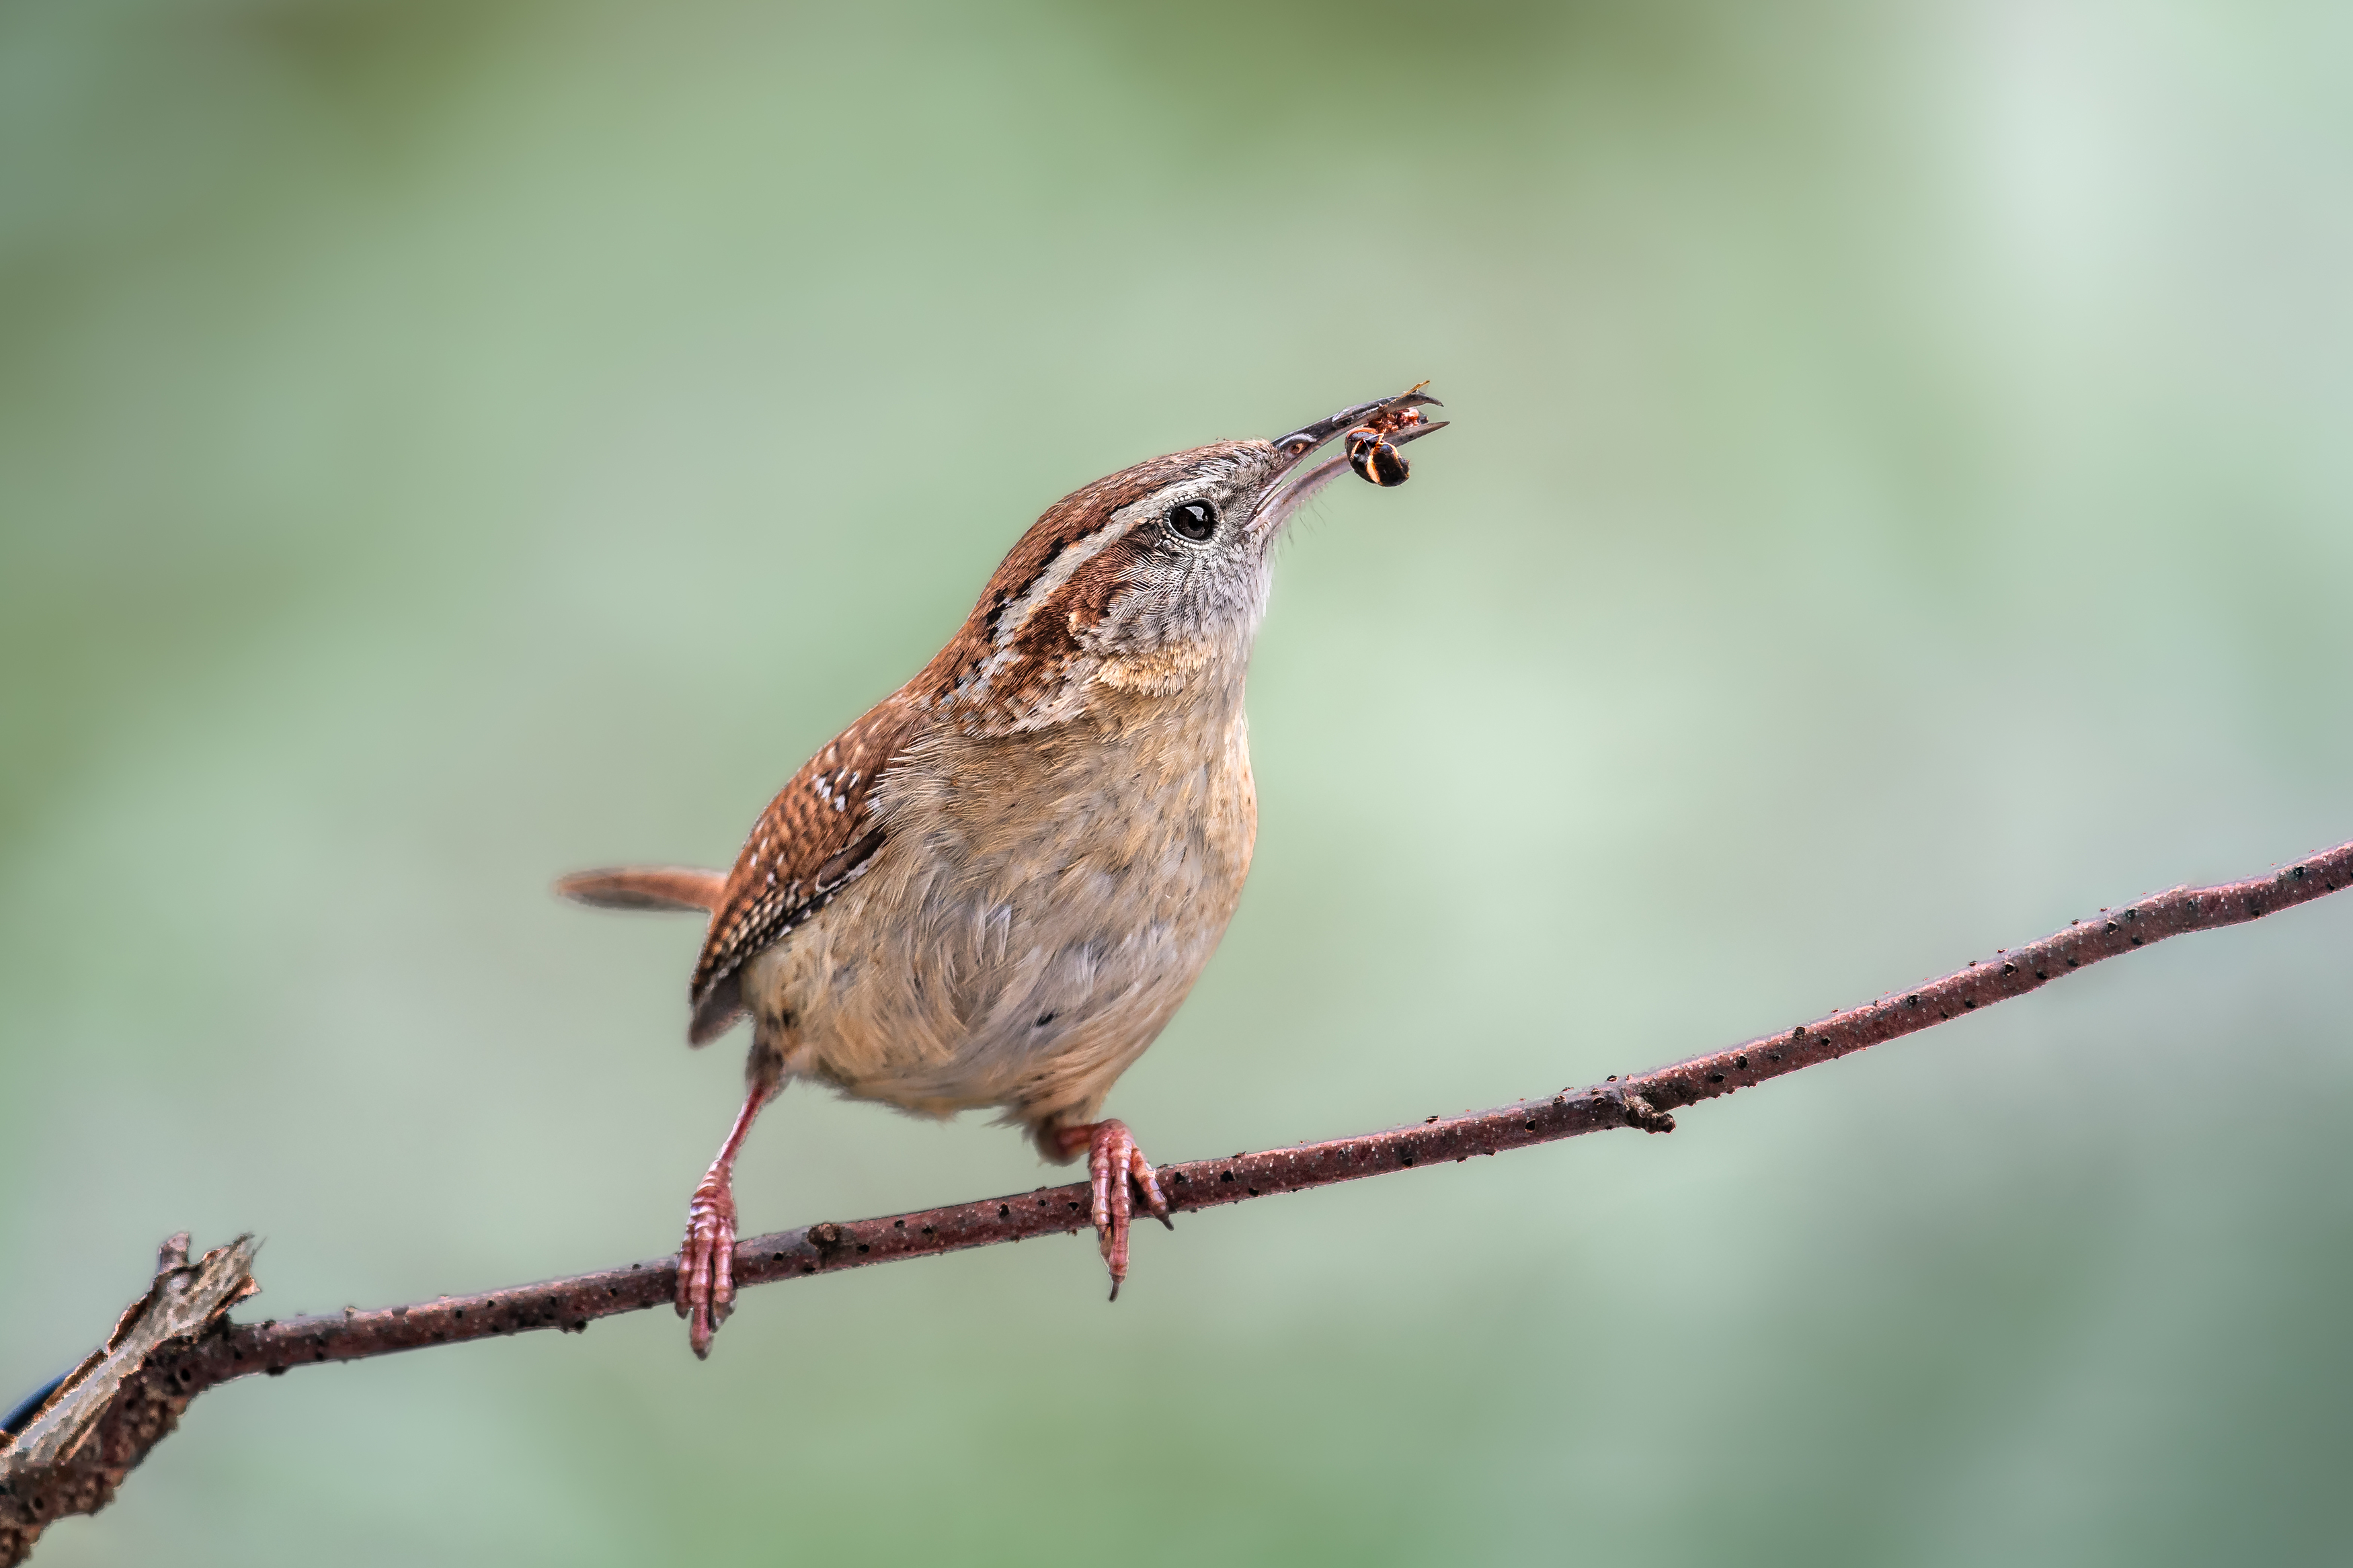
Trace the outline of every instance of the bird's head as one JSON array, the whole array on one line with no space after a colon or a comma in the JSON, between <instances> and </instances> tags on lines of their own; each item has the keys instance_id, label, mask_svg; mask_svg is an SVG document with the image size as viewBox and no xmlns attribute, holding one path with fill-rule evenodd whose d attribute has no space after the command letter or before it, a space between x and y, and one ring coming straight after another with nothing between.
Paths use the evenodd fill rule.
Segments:
<instances>
[{"instance_id":1,"label":"bird's head","mask_svg":"<svg viewBox=\"0 0 2353 1568\"><path fill-rule=\"evenodd\" d=\"M1315 457L1336 437L1371 426L1393 447L1444 426L1409 412L1437 402L1416 388L1393 397L1353 405L1275 439L1224 441L1150 459L1076 490L1050 508L1010 551L956 637L916 681L916 694L939 719L968 733L1015 732L1058 725L1082 715L1102 693L1167 698L1238 686L1265 606L1271 545L1301 505L1351 466L1348 452Z\"/></svg>"}]
</instances>

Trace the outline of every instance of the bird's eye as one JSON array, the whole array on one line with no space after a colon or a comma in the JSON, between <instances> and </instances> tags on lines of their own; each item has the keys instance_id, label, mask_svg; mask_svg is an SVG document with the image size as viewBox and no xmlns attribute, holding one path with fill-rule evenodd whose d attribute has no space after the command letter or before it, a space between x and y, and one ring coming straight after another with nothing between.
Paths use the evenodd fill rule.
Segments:
<instances>
[{"instance_id":1,"label":"bird's eye","mask_svg":"<svg viewBox=\"0 0 2353 1568\"><path fill-rule=\"evenodd\" d=\"M1180 536L1196 542L1208 541L1216 531L1219 519L1215 506L1205 500L1188 500L1176 503L1168 510L1166 520L1169 527Z\"/></svg>"}]
</instances>

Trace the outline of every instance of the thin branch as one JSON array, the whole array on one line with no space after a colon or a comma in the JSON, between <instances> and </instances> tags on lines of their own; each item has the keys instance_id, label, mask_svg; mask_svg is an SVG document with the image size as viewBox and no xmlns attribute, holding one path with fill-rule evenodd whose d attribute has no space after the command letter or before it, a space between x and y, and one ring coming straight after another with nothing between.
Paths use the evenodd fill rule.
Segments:
<instances>
[{"instance_id":1,"label":"thin branch","mask_svg":"<svg viewBox=\"0 0 2353 1568\"><path fill-rule=\"evenodd\" d=\"M1160 1167L1171 1209L1189 1211L1620 1128L1671 1132L1675 1110L1901 1037L2033 990L2085 966L2176 935L2249 921L2353 885L2353 841L2262 877L2208 888L2178 888L2070 925L2026 947L2003 951L1927 984L1711 1055L1537 1100L1354 1138ZM669 1304L674 1292L674 1258L666 1257L566 1279L380 1310L211 1327L190 1342L156 1352L142 1373L180 1407L203 1389L235 1377L540 1329L583 1331L592 1320ZM740 1287L1085 1229L1089 1192L1082 1183L892 1216L817 1225L740 1240L733 1272ZM0 1447L0 1479L7 1477L8 1450Z\"/></svg>"}]
</instances>

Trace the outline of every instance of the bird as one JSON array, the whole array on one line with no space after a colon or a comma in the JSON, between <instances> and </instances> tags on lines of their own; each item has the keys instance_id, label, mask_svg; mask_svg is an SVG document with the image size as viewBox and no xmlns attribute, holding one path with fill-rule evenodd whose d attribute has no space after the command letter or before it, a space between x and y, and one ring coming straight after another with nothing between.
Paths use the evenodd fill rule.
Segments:
<instances>
[{"instance_id":1,"label":"bird","mask_svg":"<svg viewBox=\"0 0 2353 1568\"><path fill-rule=\"evenodd\" d=\"M689 1043L703 1046L749 1018L745 1098L690 1203L673 1300L699 1359L733 1308L734 1162L761 1109L794 1079L932 1119L985 1108L1026 1131L1049 1163L1088 1158L1092 1223L1117 1300L1136 1202L1166 1225L1166 1197L1125 1122L1100 1114L1114 1082L1164 1029L1202 971L1233 915L1252 856L1257 817L1244 709L1245 673L1269 595L1271 549L1301 506L1351 465L1346 453L1309 460L1340 435L1359 456L1368 426L1394 447L1445 426L1419 416L1427 382L1392 397L1355 405L1273 439L1225 440L1152 458L1082 487L1048 508L1014 544L955 636L918 672L810 757L760 814L729 871L659 866L581 871L555 884L562 896L595 907L705 912L706 932L689 983ZM1377 483L1403 481L1395 452Z\"/></svg>"}]
</instances>

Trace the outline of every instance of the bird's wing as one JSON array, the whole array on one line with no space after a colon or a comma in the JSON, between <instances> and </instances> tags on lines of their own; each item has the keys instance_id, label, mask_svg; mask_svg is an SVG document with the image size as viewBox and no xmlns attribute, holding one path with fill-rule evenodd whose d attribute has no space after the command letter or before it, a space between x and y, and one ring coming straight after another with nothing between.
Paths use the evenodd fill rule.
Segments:
<instances>
[{"instance_id":1,"label":"bird's wing","mask_svg":"<svg viewBox=\"0 0 2353 1568\"><path fill-rule=\"evenodd\" d=\"M811 918L864 869L885 838L872 808L874 787L893 760L924 729L926 715L902 691L878 704L810 759L780 791L755 824L721 891L690 986L693 1013L689 1039L699 1046L724 1032L742 1012L740 969L749 959Z\"/></svg>"}]
</instances>

